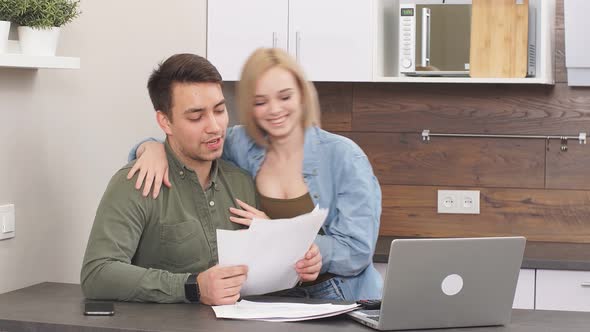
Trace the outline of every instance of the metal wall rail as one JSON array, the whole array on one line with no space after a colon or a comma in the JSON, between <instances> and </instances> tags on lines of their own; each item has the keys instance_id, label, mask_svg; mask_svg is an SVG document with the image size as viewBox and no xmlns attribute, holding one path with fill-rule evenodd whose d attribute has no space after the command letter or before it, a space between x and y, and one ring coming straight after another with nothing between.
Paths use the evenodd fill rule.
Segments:
<instances>
[{"instance_id":1,"label":"metal wall rail","mask_svg":"<svg viewBox=\"0 0 590 332\"><path fill-rule=\"evenodd\" d=\"M557 139L561 141L561 151L567 151L567 140L578 140L579 144L587 144L587 134L584 132L580 132L578 136L561 136L549 135L545 136L539 135L506 135L484 134L463 134L441 133L431 133L428 129L422 130L422 140L426 142L430 141L431 137L458 137L481 138L506 138L529 139L544 139L548 140L553 139Z\"/></svg>"}]
</instances>

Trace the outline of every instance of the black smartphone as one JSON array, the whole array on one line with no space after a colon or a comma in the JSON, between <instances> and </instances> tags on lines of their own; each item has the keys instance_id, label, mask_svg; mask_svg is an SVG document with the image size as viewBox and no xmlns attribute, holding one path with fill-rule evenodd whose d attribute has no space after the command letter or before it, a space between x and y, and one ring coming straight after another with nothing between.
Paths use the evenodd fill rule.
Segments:
<instances>
[{"instance_id":1,"label":"black smartphone","mask_svg":"<svg viewBox=\"0 0 590 332\"><path fill-rule=\"evenodd\" d=\"M84 315L91 316L113 316L115 312L114 311L114 304L111 302L85 302Z\"/></svg>"}]
</instances>

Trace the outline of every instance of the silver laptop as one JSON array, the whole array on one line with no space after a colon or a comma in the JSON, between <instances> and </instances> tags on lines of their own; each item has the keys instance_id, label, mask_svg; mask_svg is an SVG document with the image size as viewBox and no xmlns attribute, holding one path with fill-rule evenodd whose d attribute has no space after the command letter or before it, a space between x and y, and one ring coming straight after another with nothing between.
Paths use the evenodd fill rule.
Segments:
<instances>
[{"instance_id":1,"label":"silver laptop","mask_svg":"<svg viewBox=\"0 0 590 332\"><path fill-rule=\"evenodd\" d=\"M524 237L494 237L488 238L420 239L397 239L392 241L384 285L381 310L358 310L347 314L363 324L378 330L394 330L463 327L504 325L510 322L513 301L526 241Z\"/></svg>"}]
</instances>

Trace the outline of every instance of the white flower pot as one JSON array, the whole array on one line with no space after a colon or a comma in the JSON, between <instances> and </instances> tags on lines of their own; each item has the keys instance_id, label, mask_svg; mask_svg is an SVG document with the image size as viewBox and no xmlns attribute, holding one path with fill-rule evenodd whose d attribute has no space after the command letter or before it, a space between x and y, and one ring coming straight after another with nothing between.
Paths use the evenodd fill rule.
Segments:
<instances>
[{"instance_id":1,"label":"white flower pot","mask_svg":"<svg viewBox=\"0 0 590 332\"><path fill-rule=\"evenodd\" d=\"M9 34L11 22L7 21L0 21L0 54L7 53L8 36Z\"/></svg>"},{"instance_id":2,"label":"white flower pot","mask_svg":"<svg viewBox=\"0 0 590 332\"><path fill-rule=\"evenodd\" d=\"M47 29L36 29L29 27L18 27L17 30L20 42L21 52L26 55L47 56L55 56L59 37L60 29L59 27L55 27Z\"/></svg>"}]
</instances>

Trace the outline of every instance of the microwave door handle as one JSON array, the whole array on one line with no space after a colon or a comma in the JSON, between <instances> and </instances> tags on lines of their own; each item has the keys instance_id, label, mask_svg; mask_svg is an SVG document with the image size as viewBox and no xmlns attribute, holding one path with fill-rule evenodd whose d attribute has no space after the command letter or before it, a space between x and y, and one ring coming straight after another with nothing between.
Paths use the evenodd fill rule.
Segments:
<instances>
[{"instance_id":1,"label":"microwave door handle","mask_svg":"<svg viewBox=\"0 0 590 332\"><path fill-rule=\"evenodd\" d=\"M421 53L421 66L426 67L430 65L430 55L431 33L431 10L428 8L422 8L422 36L421 40L422 44Z\"/></svg>"}]
</instances>

